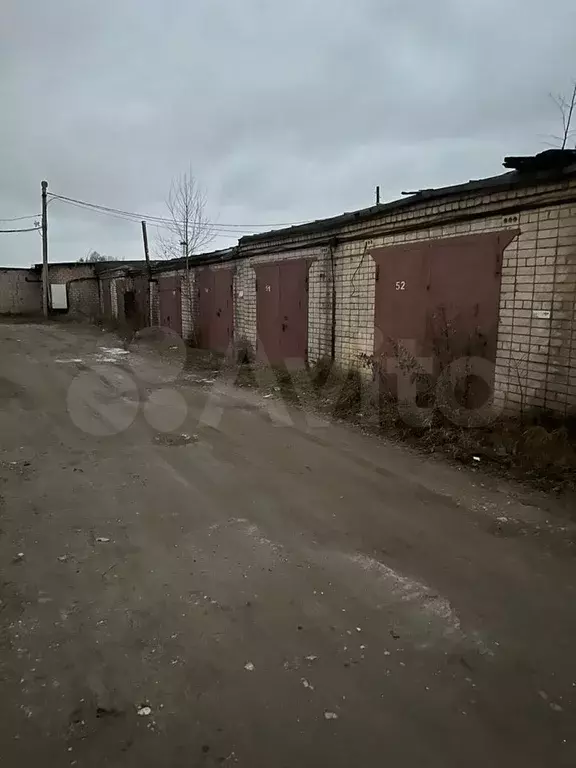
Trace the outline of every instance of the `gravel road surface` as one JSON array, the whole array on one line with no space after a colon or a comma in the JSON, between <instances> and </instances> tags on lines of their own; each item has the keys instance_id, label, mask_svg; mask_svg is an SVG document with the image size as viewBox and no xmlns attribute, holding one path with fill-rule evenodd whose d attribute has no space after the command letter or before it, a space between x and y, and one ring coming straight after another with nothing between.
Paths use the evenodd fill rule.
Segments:
<instances>
[{"instance_id":1,"label":"gravel road surface","mask_svg":"<svg viewBox=\"0 0 576 768\"><path fill-rule=\"evenodd\" d=\"M526 768L576 765L576 534L565 504L485 476L480 468L455 468L346 426L325 421L201 372L183 372L138 348L128 353L112 335L82 325L0 324L0 764L9 768L243 766L247 768L350 768L374 766L397 768Z\"/></svg>"}]
</instances>

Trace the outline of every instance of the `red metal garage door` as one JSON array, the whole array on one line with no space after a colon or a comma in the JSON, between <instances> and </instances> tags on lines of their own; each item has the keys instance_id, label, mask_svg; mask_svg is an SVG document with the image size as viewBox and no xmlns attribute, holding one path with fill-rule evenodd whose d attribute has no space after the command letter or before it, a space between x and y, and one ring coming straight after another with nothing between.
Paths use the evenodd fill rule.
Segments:
<instances>
[{"instance_id":1,"label":"red metal garage door","mask_svg":"<svg viewBox=\"0 0 576 768\"><path fill-rule=\"evenodd\" d=\"M233 339L233 274L231 269L220 269L214 271L214 300L213 305L214 319L212 325L211 348L219 352L224 353L228 351Z\"/></svg>"},{"instance_id":2,"label":"red metal garage door","mask_svg":"<svg viewBox=\"0 0 576 768\"><path fill-rule=\"evenodd\" d=\"M435 339L448 328L450 338L450 353L452 357L471 355L483 357L494 362L496 355L502 256L504 249L514 237L514 233L497 233L454 238L430 243L429 257L430 271L429 321L431 325L429 337Z\"/></svg>"},{"instance_id":3,"label":"red metal garage door","mask_svg":"<svg viewBox=\"0 0 576 768\"><path fill-rule=\"evenodd\" d=\"M121 324L125 324L124 298L125 286L125 279L115 279L116 293L117 320Z\"/></svg>"},{"instance_id":4,"label":"red metal garage door","mask_svg":"<svg viewBox=\"0 0 576 768\"><path fill-rule=\"evenodd\" d=\"M233 275L231 269L201 269L197 273L199 306L199 343L202 348L224 353L229 350L233 336Z\"/></svg>"},{"instance_id":5,"label":"red metal garage door","mask_svg":"<svg viewBox=\"0 0 576 768\"><path fill-rule=\"evenodd\" d=\"M515 232L505 231L428 241L402 246L376 249L372 253L377 265L375 320L375 354L379 357L395 357L398 343L412 355L430 358L436 375L444 364L465 356L483 357L491 362L495 361L502 256L503 250L516 236ZM395 390L389 376L387 383L388 389Z\"/></svg>"},{"instance_id":6,"label":"red metal garage door","mask_svg":"<svg viewBox=\"0 0 576 768\"><path fill-rule=\"evenodd\" d=\"M211 270L207 269L199 269L196 274L198 302L198 344L201 349L210 349L210 332L213 301L213 276Z\"/></svg>"},{"instance_id":7,"label":"red metal garage door","mask_svg":"<svg viewBox=\"0 0 576 768\"><path fill-rule=\"evenodd\" d=\"M142 328L147 327L150 323L149 285L148 278L143 276L133 278L133 289L135 293L137 312L137 318L138 328Z\"/></svg>"},{"instance_id":8,"label":"red metal garage door","mask_svg":"<svg viewBox=\"0 0 576 768\"><path fill-rule=\"evenodd\" d=\"M111 279L103 279L101 285L102 283L102 296L103 314L105 319L111 319L112 317L111 292L110 294L111 283Z\"/></svg>"},{"instance_id":9,"label":"red metal garage door","mask_svg":"<svg viewBox=\"0 0 576 768\"><path fill-rule=\"evenodd\" d=\"M158 284L160 315L160 326L169 328L182 336L181 296L181 290L180 277L159 277Z\"/></svg>"},{"instance_id":10,"label":"red metal garage door","mask_svg":"<svg viewBox=\"0 0 576 768\"><path fill-rule=\"evenodd\" d=\"M296 260L271 264L261 265L256 268L257 282L257 353L259 359L275 365L284 365L288 361L293 365L305 365L307 358L308 306L308 272L309 262L305 260Z\"/></svg>"}]
</instances>

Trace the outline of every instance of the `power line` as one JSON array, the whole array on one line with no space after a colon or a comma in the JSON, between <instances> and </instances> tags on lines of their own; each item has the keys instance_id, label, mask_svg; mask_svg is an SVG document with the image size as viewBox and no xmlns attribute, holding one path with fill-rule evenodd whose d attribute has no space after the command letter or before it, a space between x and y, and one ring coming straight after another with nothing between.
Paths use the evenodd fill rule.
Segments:
<instances>
[{"instance_id":1,"label":"power line","mask_svg":"<svg viewBox=\"0 0 576 768\"><path fill-rule=\"evenodd\" d=\"M10 218L0 218L0 222L4 222L19 221L27 219L38 218L40 217L40 214L32 214L34 215L16 217Z\"/></svg>"},{"instance_id":2,"label":"power line","mask_svg":"<svg viewBox=\"0 0 576 768\"><path fill-rule=\"evenodd\" d=\"M57 199L67 203L95 210L116 214L121 217L128 218L132 220L147 220L151 222L157 222L174 226L175 222L171 219L148 214L127 211L106 206L104 206L52 193L48 193L51 199ZM205 225L211 229L216 228L224 230L228 229L233 230L237 229L248 230L253 228L268 227L272 228L294 226L305 222L291 222L264 224L228 224L220 223L213 225Z\"/></svg>"},{"instance_id":3,"label":"power line","mask_svg":"<svg viewBox=\"0 0 576 768\"><path fill-rule=\"evenodd\" d=\"M76 202L64 201L67 205L75 207L81 210L85 210L114 218L131 222L139 222L146 219L141 219L140 215L125 214L123 213L104 210L99 207L87 206ZM235 230L221 229L216 225L206 225L207 229L221 237L237 238L239 235L243 234L243 230ZM157 221L153 220L150 222L153 226L170 230L174 230L175 222L167 220ZM53 197L49 202L61 199L58 197Z\"/></svg>"},{"instance_id":4,"label":"power line","mask_svg":"<svg viewBox=\"0 0 576 768\"><path fill-rule=\"evenodd\" d=\"M0 233L21 233L26 232L39 231L39 227L32 227L34 228L16 229L0 230Z\"/></svg>"},{"instance_id":5,"label":"power line","mask_svg":"<svg viewBox=\"0 0 576 768\"><path fill-rule=\"evenodd\" d=\"M116 218L129 221L137 221L142 220L138 217L133 215L126 215L122 212L114 212L111 210L105 210L95 206L87 205L75 201L67 200L62 201L69 205L82 210L86 210ZM55 200L62 200L60 197L52 197L49 202L53 202Z\"/></svg>"}]
</instances>

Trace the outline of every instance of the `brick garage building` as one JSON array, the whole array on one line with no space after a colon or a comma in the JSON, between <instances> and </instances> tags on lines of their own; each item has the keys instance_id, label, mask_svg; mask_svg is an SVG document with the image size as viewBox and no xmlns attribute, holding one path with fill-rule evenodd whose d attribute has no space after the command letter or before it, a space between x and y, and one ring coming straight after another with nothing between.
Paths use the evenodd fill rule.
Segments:
<instances>
[{"instance_id":1,"label":"brick garage building","mask_svg":"<svg viewBox=\"0 0 576 768\"><path fill-rule=\"evenodd\" d=\"M300 356L303 362L312 363L327 355L346 369L374 356L391 356L393 341L412 346L413 355L433 358L433 368L441 354L435 346L443 337L451 356L471 355L488 360L483 373L493 388L495 401L509 409L537 406L565 413L576 408L576 154L565 151L528 158L516 171L443 189L427 190L393 202L291 228L242 238L235 249L199 256L187 277L182 260L158 265L151 289L151 323L169 323L184 336L211 347L216 336L221 350L222 328L213 336L205 329L228 309L223 306L226 290L219 289L219 299L201 302L201 291L216 290L215 278L206 273L227 270L217 285L232 285L232 319L226 322L232 345L249 345L263 359ZM445 319L445 334L437 327L440 315Z\"/></svg>"},{"instance_id":2,"label":"brick garage building","mask_svg":"<svg viewBox=\"0 0 576 768\"><path fill-rule=\"evenodd\" d=\"M49 265L48 272L49 285L65 286L69 314L86 319L93 319L98 316L99 296L99 284L93 265L70 263L54 263ZM0 314L33 316L42 314L42 265L38 264L29 268L0 268Z\"/></svg>"},{"instance_id":3,"label":"brick garage building","mask_svg":"<svg viewBox=\"0 0 576 768\"><path fill-rule=\"evenodd\" d=\"M236 270L236 334L256 344L256 272L253 267L270 260L309 259L307 356L310 363L327 354L345 366L356 365L361 357L376 353L389 329L376 327L378 286L388 265L392 289L406 303L404 332L396 323L393 331L402 339L414 339L414 324L409 321L426 304L430 273L418 276L425 283L412 294L406 275L414 273L414 260L429 270L437 267L435 281L438 294L450 303L470 313L469 297L456 293L463 288L476 291L474 282L466 281L466 271L460 268L460 280L448 291L460 259L474 268L475 280L494 283L488 299L495 302L492 334L495 399L510 408L533 405L564 412L576 407L576 157L568 155L565 168L532 168L445 189L427 191L391 203L286 230L244 238L239 245L239 255L243 257ZM494 236L474 255L473 244L492 232ZM477 291L480 310L486 291ZM428 252L428 263L421 263Z\"/></svg>"},{"instance_id":4,"label":"brick garage building","mask_svg":"<svg viewBox=\"0 0 576 768\"><path fill-rule=\"evenodd\" d=\"M129 326L135 330L151 324L149 279L145 263L141 262L127 262L123 264L105 264L98 269L100 287L99 300L99 310L100 316L109 321L114 321L121 325Z\"/></svg>"},{"instance_id":5,"label":"brick garage building","mask_svg":"<svg viewBox=\"0 0 576 768\"><path fill-rule=\"evenodd\" d=\"M71 317L81 320L95 321L100 315L100 286L96 267L96 263L73 263L53 263L48 265L48 280L51 292L53 286L65 286L65 294L67 298L67 307L64 311ZM42 265L38 264L35 268L40 278L42 273Z\"/></svg>"},{"instance_id":6,"label":"brick garage building","mask_svg":"<svg viewBox=\"0 0 576 768\"><path fill-rule=\"evenodd\" d=\"M0 268L0 315L35 315L41 313L42 297L40 280L33 270L16 268Z\"/></svg>"}]
</instances>

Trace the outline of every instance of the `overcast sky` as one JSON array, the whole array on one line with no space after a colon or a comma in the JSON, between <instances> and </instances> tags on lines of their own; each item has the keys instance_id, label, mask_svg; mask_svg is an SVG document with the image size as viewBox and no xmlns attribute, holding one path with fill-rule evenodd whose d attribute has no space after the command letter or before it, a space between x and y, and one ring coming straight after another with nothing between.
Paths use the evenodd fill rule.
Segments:
<instances>
[{"instance_id":1,"label":"overcast sky","mask_svg":"<svg viewBox=\"0 0 576 768\"><path fill-rule=\"evenodd\" d=\"M541 152L560 130L560 118L548 95L550 91L568 91L576 71L576 1L564 0L266 0L3 0L0 15L0 219L35 214L40 210L40 181L45 177L54 193L126 210L162 215L171 178L190 166L207 191L210 215L221 224L274 224L319 218L371 205L377 183L385 200L397 197L402 190L445 185L500 173L504 154ZM87 213L55 201L49 207L51 261L75 260L94 248L112 258L142 258L139 224ZM35 234L0 234L0 265L28 265L41 259L41 239ZM233 245L237 238L219 236L213 247ZM34 220L0 223L0 230L30 224Z\"/></svg>"}]
</instances>

